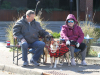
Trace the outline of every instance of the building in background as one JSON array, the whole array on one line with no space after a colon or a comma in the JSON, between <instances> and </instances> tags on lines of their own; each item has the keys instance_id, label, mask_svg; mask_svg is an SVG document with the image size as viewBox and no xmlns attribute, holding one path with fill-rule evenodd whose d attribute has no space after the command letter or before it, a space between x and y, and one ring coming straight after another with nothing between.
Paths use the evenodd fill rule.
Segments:
<instances>
[{"instance_id":1,"label":"building in background","mask_svg":"<svg viewBox=\"0 0 100 75\"><path fill-rule=\"evenodd\" d=\"M77 14L76 9L76 0L0 0L0 9L5 8L7 9L16 8L14 7L19 8L24 8L35 9L36 7L36 5L37 1L41 1L40 2L38 5L37 10L40 10L41 8L47 12L44 13L44 11L42 12L45 14L41 15L43 16L45 20L60 21L61 21L65 20L66 16L70 13L74 14L75 16L77 15L76 12ZM86 18L86 14L87 16L87 17L89 20L93 20L93 18L95 22L100 22L100 16L99 18L97 14L100 14L100 0L79 0L79 14L80 20L85 20ZM2 3L5 1L9 2L5 4ZM52 18L52 14L54 13L54 15ZM48 12L52 12L53 13L48 13ZM95 13L95 17L94 15ZM54 11L56 12L53 12ZM62 13L63 12L65 13Z\"/></svg>"}]
</instances>

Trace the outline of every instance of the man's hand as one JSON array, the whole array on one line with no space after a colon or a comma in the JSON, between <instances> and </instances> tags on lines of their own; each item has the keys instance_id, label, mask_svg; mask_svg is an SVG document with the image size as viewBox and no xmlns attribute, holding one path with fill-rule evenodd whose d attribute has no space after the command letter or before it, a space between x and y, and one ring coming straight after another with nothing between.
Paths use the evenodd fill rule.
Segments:
<instances>
[{"instance_id":1,"label":"man's hand","mask_svg":"<svg viewBox=\"0 0 100 75\"><path fill-rule=\"evenodd\" d=\"M76 44L77 49L80 45L77 41Z\"/></svg>"},{"instance_id":2,"label":"man's hand","mask_svg":"<svg viewBox=\"0 0 100 75\"><path fill-rule=\"evenodd\" d=\"M47 34L49 35L45 35L45 38L51 37L52 39L53 37L54 36Z\"/></svg>"},{"instance_id":3,"label":"man's hand","mask_svg":"<svg viewBox=\"0 0 100 75\"><path fill-rule=\"evenodd\" d=\"M68 39L66 42L66 45L70 45L70 41Z\"/></svg>"},{"instance_id":4,"label":"man's hand","mask_svg":"<svg viewBox=\"0 0 100 75\"><path fill-rule=\"evenodd\" d=\"M21 43L26 42L28 42L24 39L25 38L21 39Z\"/></svg>"}]
</instances>

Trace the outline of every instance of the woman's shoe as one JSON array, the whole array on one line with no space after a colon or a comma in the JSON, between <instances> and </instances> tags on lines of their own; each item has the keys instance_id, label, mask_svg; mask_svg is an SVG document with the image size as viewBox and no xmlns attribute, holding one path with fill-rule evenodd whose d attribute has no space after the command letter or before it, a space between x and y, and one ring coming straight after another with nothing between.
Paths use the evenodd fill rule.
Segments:
<instances>
[{"instance_id":1,"label":"woman's shoe","mask_svg":"<svg viewBox=\"0 0 100 75\"><path fill-rule=\"evenodd\" d=\"M73 57L71 60L71 65L75 66L76 65L75 60Z\"/></svg>"},{"instance_id":2,"label":"woman's shoe","mask_svg":"<svg viewBox=\"0 0 100 75\"><path fill-rule=\"evenodd\" d=\"M84 59L81 63L83 66L87 66L87 64Z\"/></svg>"}]
</instances>

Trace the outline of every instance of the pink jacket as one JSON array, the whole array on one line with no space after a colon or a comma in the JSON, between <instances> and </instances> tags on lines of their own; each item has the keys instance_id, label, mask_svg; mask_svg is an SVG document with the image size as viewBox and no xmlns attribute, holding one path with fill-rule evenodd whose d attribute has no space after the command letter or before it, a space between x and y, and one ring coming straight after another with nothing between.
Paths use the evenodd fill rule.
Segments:
<instances>
[{"instance_id":1,"label":"pink jacket","mask_svg":"<svg viewBox=\"0 0 100 75\"><path fill-rule=\"evenodd\" d=\"M82 43L82 42L84 38L84 34L82 30L77 24L78 23L76 19L73 14L69 14L66 20L66 22L67 22L68 19L73 19L77 22L76 23L73 28L69 27L67 24L67 23L65 24L67 25L63 25L61 31L60 36L61 34L61 38L65 39L66 41L69 40L73 40L79 42L77 43Z\"/></svg>"}]
</instances>

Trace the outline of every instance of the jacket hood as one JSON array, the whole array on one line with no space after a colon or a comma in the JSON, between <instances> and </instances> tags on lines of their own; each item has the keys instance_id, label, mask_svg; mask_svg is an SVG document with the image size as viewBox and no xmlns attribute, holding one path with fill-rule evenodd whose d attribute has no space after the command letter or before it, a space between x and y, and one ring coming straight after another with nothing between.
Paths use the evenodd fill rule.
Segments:
<instances>
[{"instance_id":1,"label":"jacket hood","mask_svg":"<svg viewBox=\"0 0 100 75\"><path fill-rule=\"evenodd\" d=\"M69 14L66 19L66 23L67 25L67 21L70 19L73 19L76 23L77 25L78 22L73 14Z\"/></svg>"}]
</instances>

